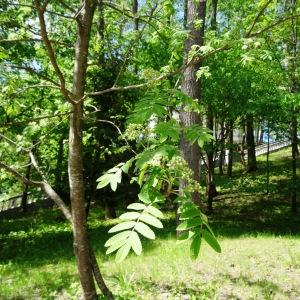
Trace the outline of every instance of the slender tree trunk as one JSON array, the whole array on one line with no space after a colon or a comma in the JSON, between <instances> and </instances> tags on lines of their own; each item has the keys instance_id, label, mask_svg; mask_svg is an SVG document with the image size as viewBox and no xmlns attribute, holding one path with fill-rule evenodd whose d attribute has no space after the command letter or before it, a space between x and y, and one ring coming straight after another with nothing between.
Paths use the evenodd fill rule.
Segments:
<instances>
[{"instance_id":1,"label":"slender tree trunk","mask_svg":"<svg viewBox=\"0 0 300 300\"><path fill-rule=\"evenodd\" d=\"M292 180L291 197L292 212L297 212L297 162L297 116L294 109L293 109L292 113L291 126L291 132L292 152Z\"/></svg>"},{"instance_id":2,"label":"slender tree trunk","mask_svg":"<svg viewBox=\"0 0 300 300\"><path fill-rule=\"evenodd\" d=\"M233 125L232 123L229 125L230 129L228 140L229 144L228 160L227 173L228 178L229 177L232 177L233 158Z\"/></svg>"},{"instance_id":3,"label":"slender tree trunk","mask_svg":"<svg viewBox=\"0 0 300 300\"><path fill-rule=\"evenodd\" d=\"M269 194L269 189L270 173L270 164L269 160L270 148L270 132L269 121L268 124L268 132L267 149L267 186L266 193Z\"/></svg>"},{"instance_id":4,"label":"slender tree trunk","mask_svg":"<svg viewBox=\"0 0 300 300\"><path fill-rule=\"evenodd\" d=\"M215 145L213 141L212 140L206 153L207 174L206 179L206 191L208 199L208 209L211 213L213 209L212 205L213 201L213 199L217 194L214 178L214 170L215 166L214 161L214 152L218 150L213 148L215 148ZM211 105L212 104L208 103L207 112L207 122L206 127L213 131L214 127L214 117ZM216 18L217 12L217 0L213 0L212 3L211 26L212 30L216 30L217 26ZM217 126L215 126L215 133L217 136Z\"/></svg>"},{"instance_id":5,"label":"slender tree trunk","mask_svg":"<svg viewBox=\"0 0 300 300\"><path fill-rule=\"evenodd\" d=\"M225 128L223 120L221 123L220 144L220 149L219 166L219 174L222 175L224 174L223 167L224 163L225 149Z\"/></svg>"},{"instance_id":6,"label":"slender tree trunk","mask_svg":"<svg viewBox=\"0 0 300 300\"><path fill-rule=\"evenodd\" d=\"M261 126L261 128L259 140L259 144L263 144L263 139L264 133L263 126Z\"/></svg>"},{"instance_id":7,"label":"slender tree trunk","mask_svg":"<svg viewBox=\"0 0 300 300\"><path fill-rule=\"evenodd\" d=\"M115 219L117 217L115 207L113 203L107 200L105 200L105 219Z\"/></svg>"},{"instance_id":8,"label":"slender tree trunk","mask_svg":"<svg viewBox=\"0 0 300 300\"><path fill-rule=\"evenodd\" d=\"M28 209L27 205L28 201L28 188L29 188L28 184L24 184L24 187L21 202L22 212L25 213L26 213ZM28 166L26 172L25 178L28 180L30 180L31 167L32 167L31 163L31 159L29 158Z\"/></svg>"},{"instance_id":9,"label":"slender tree trunk","mask_svg":"<svg viewBox=\"0 0 300 300\"><path fill-rule=\"evenodd\" d=\"M132 12L134 16L137 16L138 10L138 0L132 0ZM139 30L139 21L137 17L135 17L134 20L134 30L137 31Z\"/></svg>"},{"instance_id":10,"label":"slender tree trunk","mask_svg":"<svg viewBox=\"0 0 300 300\"><path fill-rule=\"evenodd\" d=\"M208 199L208 209L211 213L213 209L212 205L213 201L213 199L217 194L214 178L214 170L215 166L214 161L214 152L215 154L214 146L215 148L214 142L211 142L206 152L206 163L207 167L206 186L206 191ZM206 127L213 131L214 124L214 120L212 111L210 106L208 107L207 116L207 120Z\"/></svg>"},{"instance_id":11,"label":"slender tree trunk","mask_svg":"<svg viewBox=\"0 0 300 300\"><path fill-rule=\"evenodd\" d=\"M291 182L292 180L291 197L291 204L292 212L297 212L297 154L299 154L298 148L297 115L297 110L294 103L291 112L291 118L290 127L292 150L292 175ZM295 96L298 92L297 64L298 48L298 30L297 17L293 17L291 20L291 27L292 31L290 45L289 45L291 60L290 67L290 71L291 85L290 92ZM291 13L293 16L296 12L296 0L290 0L290 7Z\"/></svg>"},{"instance_id":12,"label":"slender tree trunk","mask_svg":"<svg viewBox=\"0 0 300 300\"><path fill-rule=\"evenodd\" d=\"M248 163L247 168L247 172L255 172L257 169L256 157L255 148L255 143L253 127L253 116L254 115L251 114L247 115L246 126L246 131L247 129L246 135L247 135L246 139L247 145Z\"/></svg>"},{"instance_id":13,"label":"slender tree trunk","mask_svg":"<svg viewBox=\"0 0 300 300\"><path fill-rule=\"evenodd\" d=\"M187 5L186 26L190 33L189 37L185 40L184 60L184 64L187 64L188 54L193 45L197 45L202 46L203 44L206 7L206 0L195 1L193 0L187 0ZM184 71L181 86L182 92L194 99L198 99L200 102L201 96L201 83L197 80L196 75L197 70L199 70L201 63L189 65ZM199 173L200 151L198 145L191 146L190 143L185 140L183 136L181 136L180 144L180 148L186 161L187 161L194 174L194 179L199 181ZM180 113L180 121L183 127L188 127L194 124L200 124L200 118L198 114L194 112L188 112L182 106ZM194 202L198 205L200 205L200 195L196 192L193 196ZM195 19L202 20L202 25L200 29L195 27ZM181 180L180 187L182 189L186 186L186 182L182 181Z\"/></svg>"},{"instance_id":14,"label":"slender tree trunk","mask_svg":"<svg viewBox=\"0 0 300 300\"><path fill-rule=\"evenodd\" d=\"M72 113L70 117L69 144L69 168L68 166L69 177L70 193L73 223L74 250L77 262L78 271L82 288L85 300L97 299L96 289L94 284L93 271L90 254L90 250L86 219L86 210L85 189L83 167L83 144L82 140L83 128L83 104L81 100L78 103L72 104ZM80 100L84 94L86 81L87 59L91 27L95 8L95 2L90 0L86 0L83 5L80 16L80 20L78 23L78 37L75 49L75 58L74 73L72 93L75 101Z\"/></svg>"}]
</instances>

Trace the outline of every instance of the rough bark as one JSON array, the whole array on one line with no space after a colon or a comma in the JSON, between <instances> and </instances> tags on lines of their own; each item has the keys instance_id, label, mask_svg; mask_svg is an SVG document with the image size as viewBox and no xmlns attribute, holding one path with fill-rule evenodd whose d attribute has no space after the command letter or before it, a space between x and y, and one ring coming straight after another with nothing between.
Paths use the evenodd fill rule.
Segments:
<instances>
[{"instance_id":1,"label":"rough bark","mask_svg":"<svg viewBox=\"0 0 300 300\"><path fill-rule=\"evenodd\" d=\"M248 157L247 172L254 172L257 170L257 166L255 148L255 142L253 126L253 116L254 115L250 114L248 116L247 114L246 125L246 135L247 151Z\"/></svg>"},{"instance_id":2,"label":"rough bark","mask_svg":"<svg viewBox=\"0 0 300 300\"><path fill-rule=\"evenodd\" d=\"M186 64L189 52L193 45L203 45L204 31L206 8L206 1L202 0L198 1L190 0L186 0L187 2L186 26L190 33L189 37L185 40L184 60L184 64ZM196 77L196 73L202 64L200 63L190 65L184 70L181 85L181 91L193 99L198 99L200 102L201 96L201 85ZM197 145L191 145L181 135L180 148L186 161L187 161L194 174L194 179L199 181L199 173L200 151ZM180 113L180 121L183 127L188 127L194 124L200 124L200 118L198 114L194 112L187 112L182 106ZM198 193L193 194L193 201L198 205L200 205L200 197ZM199 29L194 27L194 21L196 20L202 20L202 27ZM185 187L186 183L187 182L181 181L180 185L181 189Z\"/></svg>"}]
</instances>

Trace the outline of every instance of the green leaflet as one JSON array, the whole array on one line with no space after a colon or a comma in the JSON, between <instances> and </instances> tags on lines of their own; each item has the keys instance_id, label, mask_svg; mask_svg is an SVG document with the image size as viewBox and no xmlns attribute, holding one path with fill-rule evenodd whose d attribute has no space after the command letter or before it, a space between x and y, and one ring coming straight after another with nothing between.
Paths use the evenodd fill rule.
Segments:
<instances>
[{"instance_id":1,"label":"green leaflet","mask_svg":"<svg viewBox=\"0 0 300 300\"><path fill-rule=\"evenodd\" d=\"M141 214L137 212L128 212L126 213L125 213L119 216L119 219L124 220L134 220L139 218Z\"/></svg>"},{"instance_id":2,"label":"green leaflet","mask_svg":"<svg viewBox=\"0 0 300 300\"><path fill-rule=\"evenodd\" d=\"M145 211L146 212L147 212L154 216L155 217L162 219L164 218L164 216L162 212L155 207L153 206L148 206Z\"/></svg>"},{"instance_id":3,"label":"green leaflet","mask_svg":"<svg viewBox=\"0 0 300 300\"><path fill-rule=\"evenodd\" d=\"M202 220L198 217L199 218L189 219L183 222L178 226L177 226L176 230L179 231L183 231L188 229L193 228L202 224Z\"/></svg>"},{"instance_id":4,"label":"green leaflet","mask_svg":"<svg viewBox=\"0 0 300 300\"><path fill-rule=\"evenodd\" d=\"M158 228L163 228L163 223L162 225L161 221L154 217L148 214L142 214L140 218L141 221L143 221L148 224Z\"/></svg>"},{"instance_id":5,"label":"green leaflet","mask_svg":"<svg viewBox=\"0 0 300 300\"><path fill-rule=\"evenodd\" d=\"M112 245L118 241L120 240L124 240L127 239L131 232L132 231L125 231L120 233L119 233L110 238L105 244L105 247L111 246Z\"/></svg>"},{"instance_id":6,"label":"green leaflet","mask_svg":"<svg viewBox=\"0 0 300 300\"><path fill-rule=\"evenodd\" d=\"M177 244L179 244L183 243L187 241L194 236L195 233L194 232L189 230L190 231L186 231L181 234L180 235L177 240Z\"/></svg>"},{"instance_id":7,"label":"green leaflet","mask_svg":"<svg viewBox=\"0 0 300 300\"><path fill-rule=\"evenodd\" d=\"M155 132L159 134L163 139L172 138L170 139L176 142L179 141L180 127L178 123L174 120L171 120L167 122L162 122L157 125L155 129Z\"/></svg>"},{"instance_id":8,"label":"green leaflet","mask_svg":"<svg viewBox=\"0 0 300 300\"><path fill-rule=\"evenodd\" d=\"M221 248L217 240L216 239L208 230L204 229L202 231L202 235L205 240L216 252L221 253Z\"/></svg>"},{"instance_id":9,"label":"green leaflet","mask_svg":"<svg viewBox=\"0 0 300 300\"><path fill-rule=\"evenodd\" d=\"M137 222L139 223L136 223L135 230L144 236L149 239L155 239L155 234L151 228L147 225L141 222Z\"/></svg>"},{"instance_id":10,"label":"green leaflet","mask_svg":"<svg viewBox=\"0 0 300 300\"><path fill-rule=\"evenodd\" d=\"M140 239L138 235L134 230L131 234L129 239L131 244L131 247L136 254L139 255L142 253L142 245Z\"/></svg>"},{"instance_id":11,"label":"green leaflet","mask_svg":"<svg viewBox=\"0 0 300 300\"><path fill-rule=\"evenodd\" d=\"M178 219L182 220L187 219L191 219L200 215L200 211L196 208L193 207L193 208L183 211L180 215L180 218Z\"/></svg>"},{"instance_id":12,"label":"green leaflet","mask_svg":"<svg viewBox=\"0 0 300 300\"><path fill-rule=\"evenodd\" d=\"M119 240L113 244L107 249L106 253L107 255L115 251L125 244L126 242L127 244L127 240L125 239L121 239L123 240Z\"/></svg>"},{"instance_id":13,"label":"green leaflet","mask_svg":"<svg viewBox=\"0 0 300 300\"><path fill-rule=\"evenodd\" d=\"M119 263L123 261L127 256L131 248L131 243L128 242L122 246L117 252L116 257L115 259L117 263Z\"/></svg>"},{"instance_id":14,"label":"green leaflet","mask_svg":"<svg viewBox=\"0 0 300 300\"><path fill-rule=\"evenodd\" d=\"M123 222L119 224L118 224L111 228L111 229L107 232L112 233L128 229L132 228L137 223L133 221L126 221L128 222Z\"/></svg>"},{"instance_id":15,"label":"green leaflet","mask_svg":"<svg viewBox=\"0 0 300 300\"><path fill-rule=\"evenodd\" d=\"M142 210L146 209L146 206L144 204L140 203L133 203L127 206L128 209L137 210Z\"/></svg>"},{"instance_id":16,"label":"green leaflet","mask_svg":"<svg viewBox=\"0 0 300 300\"><path fill-rule=\"evenodd\" d=\"M192 242L190 246L190 255L192 259L197 259L198 256L200 251L201 243L201 235L199 234L195 234L197 235L194 235Z\"/></svg>"},{"instance_id":17,"label":"green leaflet","mask_svg":"<svg viewBox=\"0 0 300 300\"><path fill-rule=\"evenodd\" d=\"M121 168L121 169L124 173L128 174L129 169L132 165L134 160L134 158L132 158L126 162Z\"/></svg>"}]
</instances>

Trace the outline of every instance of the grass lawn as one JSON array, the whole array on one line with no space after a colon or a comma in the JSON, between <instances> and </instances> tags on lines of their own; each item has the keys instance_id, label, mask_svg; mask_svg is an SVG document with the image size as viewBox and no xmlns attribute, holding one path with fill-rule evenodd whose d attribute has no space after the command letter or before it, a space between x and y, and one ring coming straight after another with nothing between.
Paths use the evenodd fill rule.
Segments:
<instances>
[{"instance_id":1,"label":"grass lawn","mask_svg":"<svg viewBox=\"0 0 300 300\"><path fill-rule=\"evenodd\" d=\"M300 299L300 213L295 215L290 212L289 199L289 187L290 169L289 149L271 154L270 195L264 193L266 181L265 174L266 168L265 157L259 157L259 171L252 175L244 174L239 164L235 167L233 179L228 179L224 176L217 176L217 183L220 194L214 202L214 213L209 218L222 247L222 254L216 254L204 243L198 261L192 261L189 257L189 244L177 245L175 241L175 228L174 215L166 212L165 229L161 234L157 231L158 237L156 241L145 241L143 254L139 257L132 255L121 264L115 264L113 257L104 256L104 243L108 236L106 231L115 221L103 221L102 211L96 208L92 211L89 224L93 243L100 264L107 282L119 299L246 299ZM77 299L80 291L72 248L72 235L70 227L63 219L58 211L45 210L40 212L10 219L0 218L0 299Z\"/></svg>"}]
</instances>

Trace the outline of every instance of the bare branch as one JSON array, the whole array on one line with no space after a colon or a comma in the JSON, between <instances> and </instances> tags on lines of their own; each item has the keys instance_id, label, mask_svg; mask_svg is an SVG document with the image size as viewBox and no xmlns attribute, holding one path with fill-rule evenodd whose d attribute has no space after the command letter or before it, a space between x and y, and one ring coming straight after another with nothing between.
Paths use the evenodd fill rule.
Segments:
<instances>
[{"instance_id":1,"label":"bare branch","mask_svg":"<svg viewBox=\"0 0 300 300\"><path fill-rule=\"evenodd\" d=\"M48 37L48 35L45 21L43 7L42 8L39 0L35 0L35 5L38 12L38 16L41 30L41 35L44 42L44 44L48 53L48 56L53 67L58 77L59 78L61 91L67 101L73 104L74 104L74 102L70 97L70 92L67 90L64 76L58 65L53 47Z\"/></svg>"},{"instance_id":2,"label":"bare branch","mask_svg":"<svg viewBox=\"0 0 300 300\"><path fill-rule=\"evenodd\" d=\"M284 18L282 18L271 24L262 29L255 33L250 34L249 37L254 37L259 35L269 30L286 21L300 16L300 14L296 14L296 15L289 16Z\"/></svg>"},{"instance_id":3,"label":"bare branch","mask_svg":"<svg viewBox=\"0 0 300 300\"><path fill-rule=\"evenodd\" d=\"M56 12L44 9L43 10L44 12L49 14L54 15L65 18L75 20L75 18L73 16L61 14ZM32 5L20 3L8 2L7 4L12 6L25 7L29 8L36 9L36 7ZM45 2L45 4L44 3L43 7L45 6L46 7L49 4ZM44 5L46 4L46 6Z\"/></svg>"},{"instance_id":4,"label":"bare branch","mask_svg":"<svg viewBox=\"0 0 300 300\"><path fill-rule=\"evenodd\" d=\"M30 186L37 187L41 188L44 192L60 209L68 221L72 224L72 215L69 209L65 204L63 200L60 197L54 190L47 181L35 181L27 179L27 178L13 168L9 166L2 162L0 162L0 169L3 169L14 176L15 178L24 184Z\"/></svg>"},{"instance_id":5,"label":"bare branch","mask_svg":"<svg viewBox=\"0 0 300 300\"><path fill-rule=\"evenodd\" d=\"M43 42L43 40L38 38L19 38L15 39L4 39L0 40L0 44L10 43L14 43L31 42ZM67 44L63 42L55 40L49 40L54 44L58 44L70 46L70 44Z\"/></svg>"},{"instance_id":6,"label":"bare branch","mask_svg":"<svg viewBox=\"0 0 300 300\"><path fill-rule=\"evenodd\" d=\"M108 120L101 120L97 119L97 122L107 123L110 124L116 128L120 135L125 141L126 143L130 148L132 152L136 155L138 154L133 150L131 146L127 140L124 136L122 132L118 126L113 122Z\"/></svg>"},{"instance_id":7,"label":"bare branch","mask_svg":"<svg viewBox=\"0 0 300 300\"><path fill-rule=\"evenodd\" d=\"M35 75L40 78L45 80L51 83L60 88L60 87L59 83L58 83L51 78L32 68L33 67L26 66L10 65L6 65L6 67L23 70Z\"/></svg>"},{"instance_id":8,"label":"bare branch","mask_svg":"<svg viewBox=\"0 0 300 300\"><path fill-rule=\"evenodd\" d=\"M266 2L258 13L253 21L251 26L245 35L245 36L247 39L250 35L253 29L258 21L260 17L264 12L265 10L268 6L273 0L267 0Z\"/></svg>"},{"instance_id":9,"label":"bare branch","mask_svg":"<svg viewBox=\"0 0 300 300\"><path fill-rule=\"evenodd\" d=\"M48 115L35 118L32 118L21 121L9 122L0 124L0 127L6 127L14 125L25 124L29 124L27 123L38 121L44 119L49 119L58 117L68 115L69 115L73 112L68 112L64 113L61 113L52 115ZM0 135L1 137L1 133Z\"/></svg>"},{"instance_id":10,"label":"bare branch","mask_svg":"<svg viewBox=\"0 0 300 300\"><path fill-rule=\"evenodd\" d=\"M0 162L0 170L1 168L5 170L11 174L15 177L20 181L26 185L40 187L42 186L42 182L38 181L32 181L28 179L20 173L18 171L2 162Z\"/></svg>"},{"instance_id":11,"label":"bare branch","mask_svg":"<svg viewBox=\"0 0 300 300\"><path fill-rule=\"evenodd\" d=\"M61 90L60 89L58 86L43 84L35 84L37 85L33 85L27 86L19 90L12 95L18 95L30 89L41 88L48 88L57 89Z\"/></svg>"}]
</instances>

